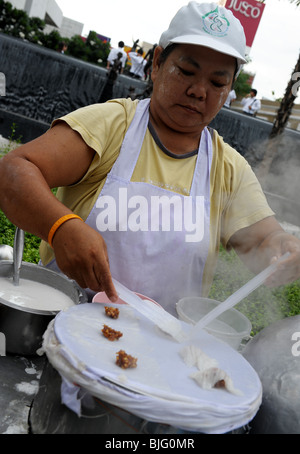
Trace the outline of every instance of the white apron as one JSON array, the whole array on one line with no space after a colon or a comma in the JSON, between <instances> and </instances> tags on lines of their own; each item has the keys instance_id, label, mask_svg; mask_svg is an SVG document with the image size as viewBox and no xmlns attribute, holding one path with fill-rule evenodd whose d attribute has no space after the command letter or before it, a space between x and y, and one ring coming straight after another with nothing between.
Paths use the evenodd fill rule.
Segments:
<instances>
[{"instance_id":1,"label":"white apron","mask_svg":"<svg viewBox=\"0 0 300 454\"><path fill-rule=\"evenodd\" d=\"M119 156L109 174L102 190L86 221L88 225L100 232L106 243L112 276L132 290L143 294L155 300L171 313L176 314L175 303L184 296L201 296L202 278L209 247L210 201L210 172L212 156L212 143L209 131L205 128L202 134L193 179L189 196L184 196L150 184L141 182L130 182L137 162L148 125L150 99L139 101L134 118L125 136Z\"/></svg>"}]
</instances>

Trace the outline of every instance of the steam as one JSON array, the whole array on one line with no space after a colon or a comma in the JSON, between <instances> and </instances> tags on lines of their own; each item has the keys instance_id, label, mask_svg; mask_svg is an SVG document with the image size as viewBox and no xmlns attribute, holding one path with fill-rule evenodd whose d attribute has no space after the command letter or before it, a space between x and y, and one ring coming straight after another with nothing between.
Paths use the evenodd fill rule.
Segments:
<instances>
[{"instance_id":1,"label":"steam","mask_svg":"<svg viewBox=\"0 0 300 454\"><path fill-rule=\"evenodd\" d=\"M262 285L242 301L233 308L244 314L250 321L252 325L252 335L256 334L264 328L277 321L282 319L286 316L285 311L285 307L288 303L284 299L283 290L271 289ZM220 254L214 278L209 297L218 301L223 301L247 282L255 275L242 263L233 250L227 253Z\"/></svg>"},{"instance_id":2,"label":"steam","mask_svg":"<svg viewBox=\"0 0 300 454\"><path fill-rule=\"evenodd\" d=\"M248 161L260 182L270 206L275 213L277 219L285 231L300 238L300 200L298 195L300 191L300 183L299 172L300 164L299 141L299 133L294 135L287 136L284 134L271 140L265 140L250 146L244 156ZM262 286L235 307L250 319L255 334L265 327L286 316L288 304L283 288L273 289ZM209 296L214 299L223 301L254 276L245 266L236 255L233 250L229 254L221 253L217 267L214 282Z\"/></svg>"},{"instance_id":3,"label":"steam","mask_svg":"<svg viewBox=\"0 0 300 454\"><path fill-rule=\"evenodd\" d=\"M299 172L300 160L299 148L300 138L299 132L292 136L287 136L284 134L272 139L253 144L245 154L245 157L252 167L265 191L272 192L280 197L284 197L299 205L298 197L300 186ZM300 224L300 215L298 223Z\"/></svg>"},{"instance_id":4,"label":"steam","mask_svg":"<svg viewBox=\"0 0 300 454\"><path fill-rule=\"evenodd\" d=\"M300 227L300 200L298 195L300 192L300 180L299 176L300 160L299 148L300 138L299 133L295 133L288 136L283 134L273 139L261 141L262 142L251 145L245 154L245 157L253 169L262 186L268 201L275 214L278 221L285 225L290 224Z\"/></svg>"}]
</instances>

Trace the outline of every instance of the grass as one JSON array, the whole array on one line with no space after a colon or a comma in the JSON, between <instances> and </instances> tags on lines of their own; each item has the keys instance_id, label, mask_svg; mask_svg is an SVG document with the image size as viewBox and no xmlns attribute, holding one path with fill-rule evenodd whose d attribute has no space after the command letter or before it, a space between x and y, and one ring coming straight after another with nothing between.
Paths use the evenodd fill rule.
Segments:
<instances>
[{"instance_id":1,"label":"grass","mask_svg":"<svg viewBox=\"0 0 300 454\"><path fill-rule=\"evenodd\" d=\"M291 284L270 289L265 286L260 287L238 304L235 308L244 314L252 322L252 335L254 335L270 324L287 317L300 314L300 279ZM209 297L219 301L223 301L253 277L253 275L243 264L237 256L234 251L228 252L221 248L217 267Z\"/></svg>"},{"instance_id":2,"label":"grass","mask_svg":"<svg viewBox=\"0 0 300 454\"><path fill-rule=\"evenodd\" d=\"M37 264L39 260L39 251L40 239L33 235L29 234L25 232L25 241L23 259L24 261L33 263ZM15 230L15 226L9 221L0 209L0 244L8 245L13 247Z\"/></svg>"},{"instance_id":3,"label":"grass","mask_svg":"<svg viewBox=\"0 0 300 454\"><path fill-rule=\"evenodd\" d=\"M291 284L270 290L263 285L236 306L238 310L248 317L252 324L252 335L256 334L265 327L283 318L300 314L300 280ZM253 276L241 262L233 250L229 254L221 247L219 255L219 259L213 283L209 297L219 301L223 301L235 291L253 277ZM39 251L40 239L33 235L25 233L25 243L23 260L32 263L38 263L39 259ZM5 244L13 246L15 227L5 216L0 209L0 244ZM13 141L15 130L15 126L13 126L11 139L7 147L0 149L0 158L5 154L15 147L18 142Z\"/></svg>"},{"instance_id":4,"label":"grass","mask_svg":"<svg viewBox=\"0 0 300 454\"><path fill-rule=\"evenodd\" d=\"M14 149L20 145L21 144L22 136L16 137L16 134L17 126L14 122L11 126L11 134L8 139L8 143L0 148L0 158L2 157L10 151Z\"/></svg>"}]
</instances>

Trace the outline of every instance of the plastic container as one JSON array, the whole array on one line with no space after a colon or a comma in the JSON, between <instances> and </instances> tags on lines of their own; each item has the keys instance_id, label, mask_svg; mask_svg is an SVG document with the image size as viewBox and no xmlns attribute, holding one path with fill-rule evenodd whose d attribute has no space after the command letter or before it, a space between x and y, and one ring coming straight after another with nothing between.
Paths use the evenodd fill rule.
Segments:
<instances>
[{"instance_id":1,"label":"plastic container","mask_svg":"<svg viewBox=\"0 0 300 454\"><path fill-rule=\"evenodd\" d=\"M239 351L242 347L242 341L246 342L250 339L250 335L252 327L251 323L247 317L235 309L232 308L223 313L204 328L207 332L229 344L234 349ZM220 302L212 299L199 297L185 297L176 303L176 309L180 320L181 320L194 325L210 311L216 307Z\"/></svg>"}]
</instances>

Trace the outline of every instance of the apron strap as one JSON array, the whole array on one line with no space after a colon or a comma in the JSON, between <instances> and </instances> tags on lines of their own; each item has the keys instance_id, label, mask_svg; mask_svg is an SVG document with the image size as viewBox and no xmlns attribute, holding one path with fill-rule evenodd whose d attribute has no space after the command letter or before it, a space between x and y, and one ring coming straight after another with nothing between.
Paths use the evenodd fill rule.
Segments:
<instances>
[{"instance_id":1,"label":"apron strap","mask_svg":"<svg viewBox=\"0 0 300 454\"><path fill-rule=\"evenodd\" d=\"M139 101L134 118L129 127L122 144L119 156L112 168L110 174L123 179L130 181L137 162L147 129L148 127L150 98Z\"/></svg>"},{"instance_id":2,"label":"apron strap","mask_svg":"<svg viewBox=\"0 0 300 454\"><path fill-rule=\"evenodd\" d=\"M190 192L190 196L195 197L200 193L205 194L207 198L209 198L210 190L210 172L211 168L213 151L212 138L210 133L208 129L204 127L201 137L195 169Z\"/></svg>"}]
</instances>

